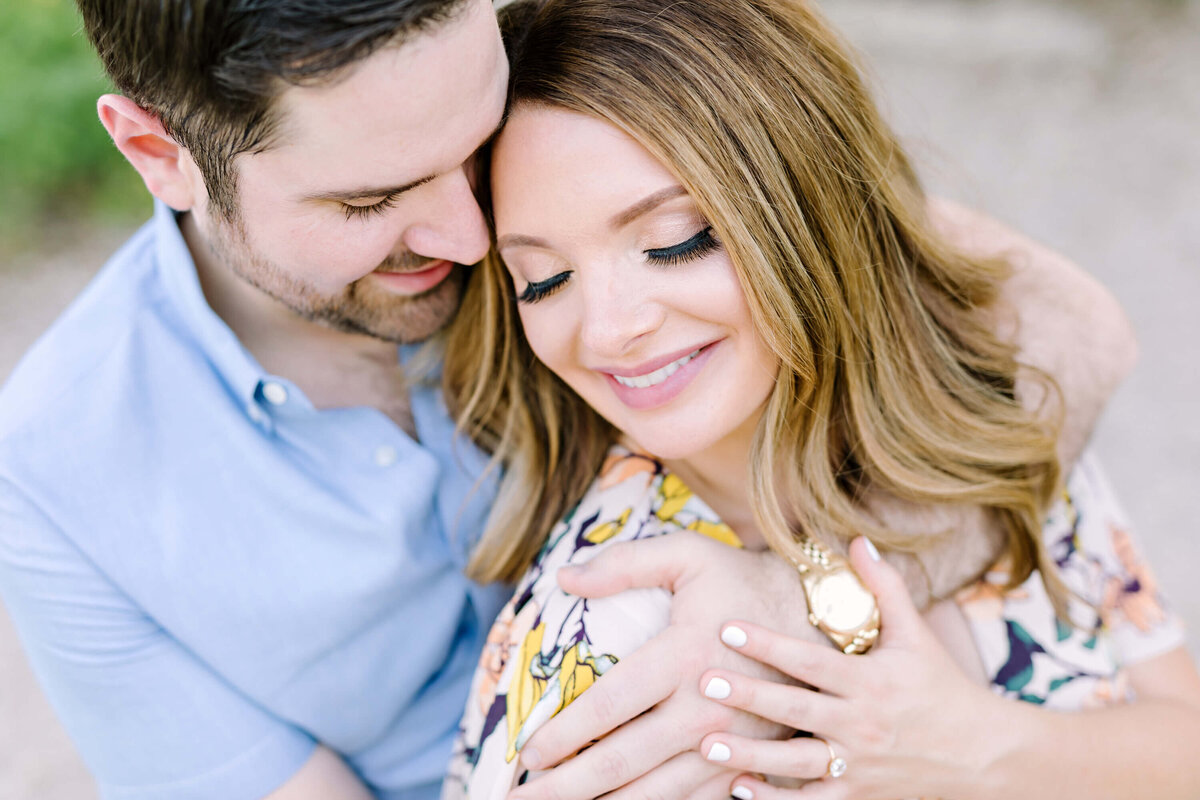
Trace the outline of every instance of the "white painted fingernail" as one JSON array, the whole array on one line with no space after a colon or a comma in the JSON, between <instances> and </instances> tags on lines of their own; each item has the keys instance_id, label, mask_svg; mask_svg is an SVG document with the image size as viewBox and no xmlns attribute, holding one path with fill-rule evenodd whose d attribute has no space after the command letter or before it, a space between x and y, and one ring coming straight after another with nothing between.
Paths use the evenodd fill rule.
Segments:
<instances>
[{"instance_id":1,"label":"white painted fingernail","mask_svg":"<svg viewBox=\"0 0 1200 800\"><path fill-rule=\"evenodd\" d=\"M754 796L753 792L746 786L739 785L734 787L731 792L731 796L739 800L753 800Z\"/></svg>"},{"instance_id":2,"label":"white painted fingernail","mask_svg":"<svg viewBox=\"0 0 1200 800\"><path fill-rule=\"evenodd\" d=\"M706 757L709 760L715 762L726 762L730 760L731 756L731 750L726 744L719 742L715 742L710 748Z\"/></svg>"},{"instance_id":3,"label":"white painted fingernail","mask_svg":"<svg viewBox=\"0 0 1200 800\"><path fill-rule=\"evenodd\" d=\"M724 628L721 634L721 640L727 645L733 647L742 647L747 643L748 639L746 632L739 627L730 625Z\"/></svg>"},{"instance_id":4,"label":"white painted fingernail","mask_svg":"<svg viewBox=\"0 0 1200 800\"><path fill-rule=\"evenodd\" d=\"M873 542L868 537L864 537L866 549L872 560L878 562L881 558L880 554Z\"/></svg>"},{"instance_id":5,"label":"white painted fingernail","mask_svg":"<svg viewBox=\"0 0 1200 800\"><path fill-rule=\"evenodd\" d=\"M729 682L722 678L718 677L713 677L707 684L704 690L704 695L709 698L719 700L727 699L731 694L731 686Z\"/></svg>"}]
</instances>

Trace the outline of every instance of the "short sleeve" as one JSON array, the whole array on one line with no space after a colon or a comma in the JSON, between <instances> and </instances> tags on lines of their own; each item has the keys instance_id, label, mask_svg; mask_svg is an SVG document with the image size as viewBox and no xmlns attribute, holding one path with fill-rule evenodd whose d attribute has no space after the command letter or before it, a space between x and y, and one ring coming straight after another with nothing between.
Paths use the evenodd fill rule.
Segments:
<instances>
[{"instance_id":1,"label":"short sleeve","mask_svg":"<svg viewBox=\"0 0 1200 800\"><path fill-rule=\"evenodd\" d=\"M0 592L41 685L99 785L102 796L116 800L232 800L260 798L286 782L310 758L316 743L306 733L281 721L248 699L192 654L117 587L32 504L10 485L0 481Z\"/></svg>"},{"instance_id":2,"label":"short sleeve","mask_svg":"<svg viewBox=\"0 0 1200 800\"><path fill-rule=\"evenodd\" d=\"M1114 655L1120 665L1128 665L1163 654L1185 643L1182 620L1171 612L1153 571L1143 555L1137 538L1097 459L1086 452L1068 479L1065 505L1070 523L1067 535L1048 544L1069 586L1081 592L1094 606L1101 625L1110 638Z\"/></svg>"}]
</instances>

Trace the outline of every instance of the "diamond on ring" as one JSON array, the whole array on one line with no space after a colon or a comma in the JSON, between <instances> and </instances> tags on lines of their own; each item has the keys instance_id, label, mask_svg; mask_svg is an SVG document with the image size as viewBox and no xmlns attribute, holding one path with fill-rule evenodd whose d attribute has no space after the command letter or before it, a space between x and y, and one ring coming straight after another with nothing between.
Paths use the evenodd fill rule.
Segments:
<instances>
[{"instance_id":1,"label":"diamond on ring","mask_svg":"<svg viewBox=\"0 0 1200 800\"><path fill-rule=\"evenodd\" d=\"M832 745L827 741L823 741L829 753L829 760L826 773L829 777L836 779L841 777L846 773L848 766L845 759L837 755Z\"/></svg>"}]
</instances>

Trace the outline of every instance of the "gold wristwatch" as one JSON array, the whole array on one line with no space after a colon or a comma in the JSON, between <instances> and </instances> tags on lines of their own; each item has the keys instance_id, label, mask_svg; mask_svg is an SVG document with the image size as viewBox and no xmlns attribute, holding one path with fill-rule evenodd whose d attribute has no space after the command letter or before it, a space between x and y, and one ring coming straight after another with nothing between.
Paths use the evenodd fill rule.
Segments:
<instances>
[{"instance_id":1,"label":"gold wristwatch","mask_svg":"<svg viewBox=\"0 0 1200 800\"><path fill-rule=\"evenodd\" d=\"M801 543L809 563L792 560L800 575L808 604L810 622L827 636L839 649L848 654L861 654L867 652L877 640L880 630L880 616L876 599L866 587L845 558L830 551L806 536Z\"/></svg>"}]
</instances>

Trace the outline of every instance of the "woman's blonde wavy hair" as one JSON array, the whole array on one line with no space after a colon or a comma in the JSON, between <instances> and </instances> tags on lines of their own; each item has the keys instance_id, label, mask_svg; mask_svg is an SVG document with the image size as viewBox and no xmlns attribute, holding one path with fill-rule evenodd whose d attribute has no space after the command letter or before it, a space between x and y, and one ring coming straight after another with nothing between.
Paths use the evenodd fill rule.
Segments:
<instances>
[{"instance_id":1,"label":"woman's blonde wavy hair","mask_svg":"<svg viewBox=\"0 0 1200 800\"><path fill-rule=\"evenodd\" d=\"M880 525L860 502L867 487L924 504L972 504L988 508L1004 522L1014 586L1040 567L1061 612L1064 595L1041 543L1042 519L1059 481L1054 426L1015 399L1015 348L997 339L989 308L1010 268L1002 261L967 257L932 231L923 192L900 146L873 104L846 49L808 3L794 0L526 0L502 9L501 21L511 64L510 106L540 103L606 120L629 134L678 177L732 258L759 334L781 366L755 435L749 479L755 519L772 549L801 560L798 533L837 545L865 533L883 548L918 553L936 536L903 534ZM519 324L512 283L494 252L472 275L458 317L448 332L445 376L448 399L466 433L491 451L503 474L498 500L468 569L476 580L515 580L531 563L552 526L570 511L596 475L616 431L533 356Z\"/></svg>"}]
</instances>

